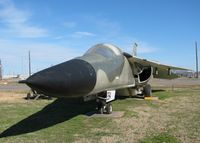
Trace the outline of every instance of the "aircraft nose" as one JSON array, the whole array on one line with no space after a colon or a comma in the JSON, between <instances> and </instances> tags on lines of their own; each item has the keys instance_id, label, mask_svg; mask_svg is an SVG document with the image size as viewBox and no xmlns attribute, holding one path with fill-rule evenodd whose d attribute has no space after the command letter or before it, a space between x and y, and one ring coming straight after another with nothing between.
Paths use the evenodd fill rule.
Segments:
<instances>
[{"instance_id":1,"label":"aircraft nose","mask_svg":"<svg viewBox=\"0 0 200 143\"><path fill-rule=\"evenodd\" d=\"M33 89L39 92L50 95L51 96L82 96L92 91L96 83L96 73L93 67L87 62L83 60L78 59L74 59L60 64L41 71L30 76L25 82L25 83Z\"/></svg>"}]
</instances>

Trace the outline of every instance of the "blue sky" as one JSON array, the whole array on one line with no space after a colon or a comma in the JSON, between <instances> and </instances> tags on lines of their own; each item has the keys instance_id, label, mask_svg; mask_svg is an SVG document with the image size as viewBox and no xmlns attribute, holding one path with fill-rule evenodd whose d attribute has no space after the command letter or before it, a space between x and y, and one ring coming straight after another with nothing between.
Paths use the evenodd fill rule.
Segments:
<instances>
[{"instance_id":1,"label":"blue sky","mask_svg":"<svg viewBox=\"0 0 200 143\"><path fill-rule=\"evenodd\" d=\"M32 70L35 72L48 67L81 55L92 46L98 43L111 43L118 46L124 51L132 53L132 45L136 42L138 43L138 56L144 58L151 60L155 60L165 64L169 64L188 68L195 69L194 44L195 40L200 43L200 8L200 0L122 0L65 0L0 0L0 57L2 61L4 69L4 74L28 74L28 51L31 50L32 64Z\"/></svg>"}]
</instances>

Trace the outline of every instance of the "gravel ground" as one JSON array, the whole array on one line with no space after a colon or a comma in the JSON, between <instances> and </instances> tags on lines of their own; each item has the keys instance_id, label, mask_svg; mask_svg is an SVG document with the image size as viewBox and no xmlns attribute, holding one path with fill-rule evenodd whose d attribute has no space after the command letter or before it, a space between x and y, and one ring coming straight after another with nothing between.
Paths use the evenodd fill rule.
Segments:
<instances>
[{"instance_id":1,"label":"gravel ground","mask_svg":"<svg viewBox=\"0 0 200 143\"><path fill-rule=\"evenodd\" d=\"M20 84L18 83L19 79L14 79L10 80L6 80L0 81L0 92L25 92L29 90L30 90L30 88L24 84Z\"/></svg>"}]
</instances>

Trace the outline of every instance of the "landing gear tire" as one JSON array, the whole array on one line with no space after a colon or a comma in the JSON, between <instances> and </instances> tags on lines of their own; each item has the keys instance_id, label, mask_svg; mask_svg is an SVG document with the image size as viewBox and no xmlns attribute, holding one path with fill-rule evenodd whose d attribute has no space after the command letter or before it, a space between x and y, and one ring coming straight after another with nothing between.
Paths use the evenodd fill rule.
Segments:
<instances>
[{"instance_id":1,"label":"landing gear tire","mask_svg":"<svg viewBox=\"0 0 200 143\"><path fill-rule=\"evenodd\" d=\"M144 86L143 89L143 93L144 97L148 97L152 96L152 91L151 86L152 85L148 84Z\"/></svg>"},{"instance_id":2,"label":"landing gear tire","mask_svg":"<svg viewBox=\"0 0 200 143\"><path fill-rule=\"evenodd\" d=\"M103 114L104 112L104 108L105 106L103 101L98 100L97 103L97 107L99 114Z\"/></svg>"},{"instance_id":3,"label":"landing gear tire","mask_svg":"<svg viewBox=\"0 0 200 143\"><path fill-rule=\"evenodd\" d=\"M107 114L111 114L113 110L112 109L112 104L110 103L99 102L98 105L98 112L101 114L105 114L103 113Z\"/></svg>"},{"instance_id":4,"label":"landing gear tire","mask_svg":"<svg viewBox=\"0 0 200 143\"><path fill-rule=\"evenodd\" d=\"M111 114L112 112L112 107L111 103L107 103L109 104L106 104L106 109L105 107L106 114Z\"/></svg>"},{"instance_id":5,"label":"landing gear tire","mask_svg":"<svg viewBox=\"0 0 200 143\"><path fill-rule=\"evenodd\" d=\"M102 107L99 109L99 113L102 114L104 113L104 108Z\"/></svg>"}]
</instances>

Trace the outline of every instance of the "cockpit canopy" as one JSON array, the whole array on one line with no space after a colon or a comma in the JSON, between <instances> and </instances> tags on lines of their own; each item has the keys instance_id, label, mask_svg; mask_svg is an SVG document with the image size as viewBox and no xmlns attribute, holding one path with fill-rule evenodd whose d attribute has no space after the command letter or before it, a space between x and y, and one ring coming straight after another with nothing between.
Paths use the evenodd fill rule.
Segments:
<instances>
[{"instance_id":1,"label":"cockpit canopy","mask_svg":"<svg viewBox=\"0 0 200 143\"><path fill-rule=\"evenodd\" d=\"M85 54L85 55L92 54L97 54L105 57L108 58L114 57L122 55L122 51L117 47L113 45L109 44L98 44L94 46L88 50Z\"/></svg>"}]
</instances>

